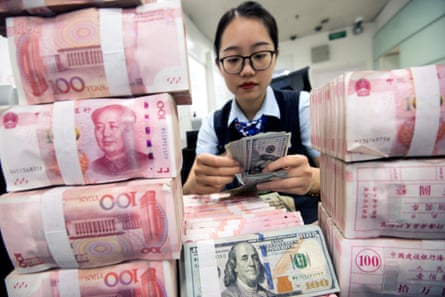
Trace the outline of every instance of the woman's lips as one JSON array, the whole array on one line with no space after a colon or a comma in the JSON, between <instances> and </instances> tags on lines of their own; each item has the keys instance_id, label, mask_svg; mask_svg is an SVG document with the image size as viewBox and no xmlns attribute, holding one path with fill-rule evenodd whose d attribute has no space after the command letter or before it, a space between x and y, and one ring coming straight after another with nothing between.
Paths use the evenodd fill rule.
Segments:
<instances>
[{"instance_id":1,"label":"woman's lips","mask_svg":"<svg viewBox=\"0 0 445 297\"><path fill-rule=\"evenodd\" d=\"M254 87L258 84L251 82L246 82L248 83L244 83L240 85L240 88L248 90L249 89L255 88Z\"/></svg>"}]
</instances>

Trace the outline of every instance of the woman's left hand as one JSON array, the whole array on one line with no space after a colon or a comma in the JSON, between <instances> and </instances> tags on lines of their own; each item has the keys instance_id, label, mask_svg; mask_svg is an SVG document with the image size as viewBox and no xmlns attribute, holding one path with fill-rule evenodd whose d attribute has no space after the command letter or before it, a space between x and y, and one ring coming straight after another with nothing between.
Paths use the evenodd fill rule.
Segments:
<instances>
[{"instance_id":1,"label":"woman's left hand","mask_svg":"<svg viewBox=\"0 0 445 297\"><path fill-rule=\"evenodd\" d=\"M287 155L268 164L263 170L263 172L270 172L283 169L287 171L287 177L266 182L257 185L257 190L265 190L289 193L290 194L304 195L309 192L313 193L319 192L319 168L311 167L306 156L302 155Z\"/></svg>"}]
</instances>

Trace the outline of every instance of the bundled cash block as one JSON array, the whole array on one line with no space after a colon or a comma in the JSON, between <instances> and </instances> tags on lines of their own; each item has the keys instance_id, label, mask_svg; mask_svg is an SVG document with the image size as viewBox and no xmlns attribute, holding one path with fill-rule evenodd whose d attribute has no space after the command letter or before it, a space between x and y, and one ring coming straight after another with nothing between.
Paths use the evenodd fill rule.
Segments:
<instances>
[{"instance_id":1,"label":"bundled cash block","mask_svg":"<svg viewBox=\"0 0 445 297\"><path fill-rule=\"evenodd\" d=\"M5 280L9 297L90 296L114 296L171 297L178 296L177 261L181 253L183 216L182 191L179 176L182 160L176 104L191 104L189 74L182 9L179 1L130 0L126 1L66 1L0 1L0 17L7 13L7 29L11 66L19 104L3 109L0 116L0 156L8 192L0 198L0 230L14 269ZM56 12L48 17L25 15L39 12Z\"/></svg>"},{"instance_id":2,"label":"bundled cash block","mask_svg":"<svg viewBox=\"0 0 445 297\"><path fill-rule=\"evenodd\" d=\"M124 99L110 98L62 101L49 104L13 106L3 112L0 116L0 155L8 191L18 191L58 185L81 185L120 181L132 178L155 178L178 177L183 159L180 150L179 128L175 102L168 93ZM115 123L125 127L123 134L116 137L115 144L107 142L107 132L99 119L102 117L110 119ZM122 158L107 158L111 154L115 154L121 150Z\"/></svg>"},{"instance_id":3,"label":"bundled cash block","mask_svg":"<svg viewBox=\"0 0 445 297\"><path fill-rule=\"evenodd\" d=\"M23 16L7 18L7 33L14 77L17 86L18 96L20 104L33 104L46 103L63 100L74 100L91 98L136 96L167 92L172 93L177 104L191 104L190 82L182 8L179 1L165 1L157 3L152 3L126 9L114 8L85 8L51 17Z\"/></svg>"},{"instance_id":4,"label":"bundled cash block","mask_svg":"<svg viewBox=\"0 0 445 297\"><path fill-rule=\"evenodd\" d=\"M337 292L340 290L321 229L313 224L296 228L277 229L260 233L185 243L184 248L185 284L188 297L204 296L208 297L219 296L224 292L234 290L237 283L232 270L235 255L243 251L250 256L256 254L253 258L255 268L258 289L274 296L315 296Z\"/></svg>"},{"instance_id":5,"label":"bundled cash block","mask_svg":"<svg viewBox=\"0 0 445 297\"><path fill-rule=\"evenodd\" d=\"M319 207L319 223L326 237L339 280L342 297L393 296L443 296L445 291L443 267L445 256L445 206L444 186L445 126L445 63L384 71L366 71L348 72L311 91L311 142L320 152L321 203Z\"/></svg>"}]
</instances>

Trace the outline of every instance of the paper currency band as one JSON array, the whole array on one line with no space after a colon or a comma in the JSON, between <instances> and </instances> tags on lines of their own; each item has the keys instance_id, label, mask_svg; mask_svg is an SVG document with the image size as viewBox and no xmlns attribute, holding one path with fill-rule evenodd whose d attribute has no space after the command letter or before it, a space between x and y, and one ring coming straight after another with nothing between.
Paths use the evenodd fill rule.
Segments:
<instances>
[{"instance_id":1,"label":"paper currency band","mask_svg":"<svg viewBox=\"0 0 445 297\"><path fill-rule=\"evenodd\" d=\"M58 278L59 296L80 297L81 297L79 278L79 273L77 270L71 269L60 269L58 272Z\"/></svg>"},{"instance_id":2,"label":"paper currency band","mask_svg":"<svg viewBox=\"0 0 445 297\"><path fill-rule=\"evenodd\" d=\"M41 198L41 215L44 235L46 239L48 247L52 257L59 267L78 268L78 263L76 260L67 234L64 215L62 194L66 189L66 187L59 187L46 191Z\"/></svg>"},{"instance_id":3,"label":"paper currency band","mask_svg":"<svg viewBox=\"0 0 445 297\"><path fill-rule=\"evenodd\" d=\"M415 93L416 105L416 112L413 138L408 152L408 156L431 155L433 152L440 123L440 87L438 78L436 65L429 65L427 66L411 68Z\"/></svg>"},{"instance_id":4,"label":"paper currency band","mask_svg":"<svg viewBox=\"0 0 445 297\"><path fill-rule=\"evenodd\" d=\"M122 9L100 9L99 11L101 47L103 59L103 63L105 70L109 91L111 96L119 96L132 94L127 73L128 73L127 68L123 42L122 13Z\"/></svg>"},{"instance_id":5,"label":"paper currency band","mask_svg":"<svg viewBox=\"0 0 445 297\"><path fill-rule=\"evenodd\" d=\"M57 161L65 185L72 185L76 184L79 185L85 184L80 164L78 148L76 142L76 135L74 123L75 123L75 114L74 116L75 105L74 101L71 100L67 101L54 102L52 123L54 139L53 138Z\"/></svg>"},{"instance_id":6,"label":"paper currency band","mask_svg":"<svg viewBox=\"0 0 445 297\"><path fill-rule=\"evenodd\" d=\"M201 289L201 295L208 297L220 297L219 282L217 267L215 244L214 240L202 240L197 242L197 250L199 262L199 273Z\"/></svg>"}]
</instances>

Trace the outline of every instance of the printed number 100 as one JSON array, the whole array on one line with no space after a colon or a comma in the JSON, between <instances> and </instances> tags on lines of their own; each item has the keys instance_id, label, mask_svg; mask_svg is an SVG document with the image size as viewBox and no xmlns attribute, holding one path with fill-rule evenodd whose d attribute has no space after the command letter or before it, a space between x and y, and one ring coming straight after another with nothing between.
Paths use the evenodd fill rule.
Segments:
<instances>
[{"instance_id":1,"label":"printed number 100","mask_svg":"<svg viewBox=\"0 0 445 297\"><path fill-rule=\"evenodd\" d=\"M370 267L368 266L376 267L380 266L380 262L379 257L375 256L365 255L360 255L358 258L358 266L365 266Z\"/></svg>"},{"instance_id":2,"label":"printed number 100","mask_svg":"<svg viewBox=\"0 0 445 297\"><path fill-rule=\"evenodd\" d=\"M57 78L55 81L51 80L49 82L53 90L54 94L66 94L70 92L72 90L76 92L82 92L85 88L85 83L81 77L77 76L73 76L69 81L63 78Z\"/></svg>"},{"instance_id":3,"label":"printed number 100","mask_svg":"<svg viewBox=\"0 0 445 297\"><path fill-rule=\"evenodd\" d=\"M374 251L370 250L366 250L361 253L361 254L357 255L355 262L359 269L363 271L368 273L373 272L379 269L382 264L382 262L379 255Z\"/></svg>"}]
</instances>

